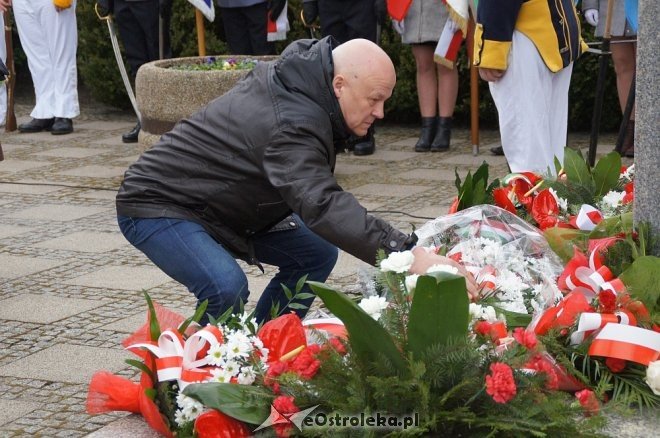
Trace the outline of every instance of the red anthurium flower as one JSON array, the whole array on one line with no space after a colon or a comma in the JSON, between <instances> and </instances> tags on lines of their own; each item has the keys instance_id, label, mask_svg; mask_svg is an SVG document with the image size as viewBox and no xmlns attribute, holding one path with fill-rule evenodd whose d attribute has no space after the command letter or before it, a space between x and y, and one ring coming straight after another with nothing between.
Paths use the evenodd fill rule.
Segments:
<instances>
[{"instance_id":1,"label":"red anthurium flower","mask_svg":"<svg viewBox=\"0 0 660 438\"><path fill-rule=\"evenodd\" d=\"M519 202L525 206L528 211L531 209L534 198L532 194L525 196L531 190L533 186L529 183L523 179L517 179L511 182L511 186Z\"/></svg>"},{"instance_id":2,"label":"red anthurium flower","mask_svg":"<svg viewBox=\"0 0 660 438\"><path fill-rule=\"evenodd\" d=\"M252 436L250 430L241 422L216 410L211 410L201 414L195 421L194 428L199 438L223 438L246 437Z\"/></svg>"},{"instance_id":3,"label":"red anthurium flower","mask_svg":"<svg viewBox=\"0 0 660 438\"><path fill-rule=\"evenodd\" d=\"M497 362L490 365L491 374L486 376L486 391L493 399L497 403L506 403L515 397L517 390L513 375L512 369L506 364Z\"/></svg>"},{"instance_id":4,"label":"red anthurium flower","mask_svg":"<svg viewBox=\"0 0 660 438\"><path fill-rule=\"evenodd\" d=\"M485 321L478 321L474 326L474 331L478 334L482 336L486 336L490 333L491 329L491 325L489 322Z\"/></svg>"},{"instance_id":5,"label":"red anthurium flower","mask_svg":"<svg viewBox=\"0 0 660 438\"><path fill-rule=\"evenodd\" d=\"M511 201L509 197L510 189L508 188L495 188L492 192L494 198L495 204L499 207L504 209L516 215L516 209L514 205Z\"/></svg>"},{"instance_id":6,"label":"red anthurium flower","mask_svg":"<svg viewBox=\"0 0 660 438\"><path fill-rule=\"evenodd\" d=\"M258 336L269 351L269 362L277 361L279 358L301 346L306 346L307 342L304 328L300 319L295 313L289 313L267 322L259 331Z\"/></svg>"},{"instance_id":7,"label":"red anthurium flower","mask_svg":"<svg viewBox=\"0 0 660 438\"><path fill-rule=\"evenodd\" d=\"M457 197L455 197L449 209L448 214L452 214L457 212L458 210L459 202L459 198Z\"/></svg>"},{"instance_id":8,"label":"red anthurium flower","mask_svg":"<svg viewBox=\"0 0 660 438\"><path fill-rule=\"evenodd\" d=\"M548 189L545 189L536 196L533 201L531 214L538 224L540 229L542 230L556 225L558 220L559 208L556 199Z\"/></svg>"}]
</instances>

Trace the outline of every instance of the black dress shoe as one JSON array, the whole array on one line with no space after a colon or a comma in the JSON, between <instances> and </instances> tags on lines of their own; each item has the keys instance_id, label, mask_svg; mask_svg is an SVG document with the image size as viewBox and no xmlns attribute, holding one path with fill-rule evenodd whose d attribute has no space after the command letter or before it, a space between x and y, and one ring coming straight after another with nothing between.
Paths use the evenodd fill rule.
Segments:
<instances>
[{"instance_id":1,"label":"black dress shoe","mask_svg":"<svg viewBox=\"0 0 660 438\"><path fill-rule=\"evenodd\" d=\"M52 126L51 135L61 135L68 134L73 132L73 124L71 118L62 118L56 117L54 122Z\"/></svg>"},{"instance_id":2,"label":"black dress shoe","mask_svg":"<svg viewBox=\"0 0 660 438\"><path fill-rule=\"evenodd\" d=\"M499 156L503 156L504 154L503 147L501 146L496 146L498 147L494 147L490 148L491 153L494 155Z\"/></svg>"},{"instance_id":3,"label":"black dress shoe","mask_svg":"<svg viewBox=\"0 0 660 438\"><path fill-rule=\"evenodd\" d=\"M18 126L19 132L24 133L32 133L44 131L50 131L53 125L55 118L43 119L33 118L28 122L24 123Z\"/></svg>"},{"instance_id":4,"label":"black dress shoe","mask_svg":"<svg viewBox=\"0 0 660 438\"><path fill-rule=\"evenodd\" d=\"M141 125L139 121L131 131L127 132L122 135L122 142L125 143L136 143L138 140L139 133L141 129Z\"/></svg>"},{"instance_id":5,"label":"black dress shoe","mask_svg":"<svg viewBox=\"0 0 660 438\"><path fill-rule=\"evenodd\" d=\"M365 141L355 144L353 151L353 154L357 156L364 156L373 154L375 151L375 143L372 138L370 141Z\"/></svg>"}]
</instances>

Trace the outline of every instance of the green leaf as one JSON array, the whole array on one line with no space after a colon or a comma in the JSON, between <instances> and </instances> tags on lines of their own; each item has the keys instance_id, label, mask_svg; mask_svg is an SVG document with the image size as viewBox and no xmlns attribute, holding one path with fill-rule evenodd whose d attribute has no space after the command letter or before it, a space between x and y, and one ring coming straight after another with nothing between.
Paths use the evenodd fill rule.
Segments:
<instances>
[{"instance_id":1,"label":"green leaf","mask_svg":"<svg viewBox=\"0 0 660 438\"><path fill-rule=\"evenodd\" d=\"M208 300L204 300L197 308L193 316L185 320L180 326L178 330L180 334L184 334L186 330L192 321L199 322L206 311L208 304Z\"/></svg>"},{"instance_id":2,"label":"green leaf","mask_svg":"<svg viewBox=\"0 0 660 438\"><path fill-rule=\"evenodd\" d=\"M516 312L509 311L504 309L497 306L493 306L498 314L502 314L505 316L506 320L507 327L511 328L518 327L526 327L530 324L532 319L532 315Z\"/></svg>"},{"instance_id":3,"label":"green leaf","mask_svg":"<svg viewBox=\"0 0 660 438\"><path fill-rule=\"evenodd\" d=\"M472 206L473 192L473 179L470 171L469 171L465 178L463 185L459 192L459 202L460 208L458 209L463 209L468 208Z\"/></svg>"},{"instance_id":4,"label":"green leaf","mask_svg":"<svg viewBox=\"0 0 660 438\"><path fill-rule=\"evenodd\" d=\"M653 313L658 311L660 295L660 258L653 256L643 256L636 259L619 277L624 283L630 295L642 301L649 311Z\"/></svg>"},{"instance_id":5,"label":"green leaf","mask_svg":"<svg viewBox=\"0 0 660 438\"><path fill-rule=\"evenodd\" d=\"M544 236L553 251L566 263L573 257L575 244L579 247L587 240L588 232L581 230L556 227L550 227L543 231Z\"/></svg>"},{"instance_id":6,"label":"green leaf","mask_svg":"<svg viewBox=\"0 0 660 438\"><path fill-rule=\"evenodd\" d=\"M564 158L564 170L566 173L568 180L577 183L577 184L591 188L593 187L593 183L589 168L586 162L579 152L577 152L570 148L566 148Z\"/></svg>"},{"instance_id":7,"label":"green leaf","mask_svg":"<svg viewBox=\"0 0 660 438\"><path fill-rule=\"evenodd\" d=\"M127 359L126 358L125 363L132 366L149 375L152 380L152 381L156 381L154 374L151 369L150 369L142 362L138 360L132 359Z\"/></svg>"},{"instance_id":8,"label":"green leaf","mask_svg":"<svg viewBox=\"0 0 660 438\"><path fill-rule=\"evenodd\" d=\"M306 292L302 292L304 293L299 293L295 295L295 299L299 300L303 300L316 297L316 295Z\"/></svg>"},{"instance_id":9,"label":"green leaf","mask_svg":"<svg viewBox=\"0 0 660 438\"><path fill-rule=\"evenodd\" d=\"M301 303L291 302L293 303L289 303L286 307L290 309L296 309L303 310L308 308L309 307Z\"/></svg>"},{"instance_id":10,"label":"green leaf","mask_svg":"<svg viewBox=\"0 0 660 438\"><path fill-rule=\"evenodd\" d=\"M633 229L633 213L629 212L618 216L614 216L603 220L589 233L589 239L603 238L612 236L622 232L628 232Z\"/></svg>"},{"instance_id":11,"label":"green leaf","mask_svg":"<svg viewBox=\"0 0 660 438\"><path fill-rule=\"evenodd\" d=\"M386 329L365 312L354 302L344 294L330 288L322 283L309 281L308 284L321 299L329 310L344 323L348 333L351 346L359 361L371 368L375 362L378 362L381 355L386 357L393 365L398 375L402 377L409 377L410 371L404 358L395 344L393 339Z\"/></svg>"},{"instance_id":12,"label":"green leaf","mask_svg":"<svg viewBox=\"0 0 660 438\"><path fill-rule=\"evenodd\" d=\"M157 341L161 333L159 324L155 310L153 302L150 297L148 293L143 289L143 293L147 302L149 315L149 322L150 336L152 341Z\"/></svg>"},{"instance_id":13,"label":"green leaf","mask_svg":"<svg viewBox=\"0 0 660 438\"><path fill-rule=\"evenodd\" d=\"M621 157L615 150L600 159L596 164L592 172L593 178L595 185L595 196L604 196L617 185L619 178L621 166Z\"/></svg>"},{"instance_id":14,"label":"green leaf","mask_svg":"<svg viewBox=\"0 0 660 438\"><path fill-rule=\"evenodd\" d=\"M486 187L488 178L489 171L489 167L487 162L484 161L475 172L473 178L473 182L482 181L484 182L484 187Z\"/></svg>"},{"instance_id":15,"label":"green leaf","mask_svg":"<svg viewBox=\"0 0 660 438\"><path fill-rule=\"evenodd\" d=\"M269 391L257 386L244 385L225 383L209 382L211 383L195 384L188 385L184 390L184 394L197 400L205 406L214 409L216 409L229 416L241 421L252 424L258 425L264 422L270 413L270 405L274 399L274 395Z\"/></svg>"},{"instance_id":16,"label":"green leaf","mask_svg":"<svg viewBox=\"0 0 660 438\"><path fill-rule=\"evenodd\" d=\"M478 180L475 184L473 190L473 205L479 205L484 203L486 198L486 180Z\"/></svg>"},{"instance_id":17,"label":"green leaf","mask_svg":"<svg viewBox=\"0 0 660 438\"><path fill-rule=\"evenodd\" d=\"M469 320L469 301L464 277L446 273L432 274L418 277L409 317L408 330L408 349L412 352L414 359L420 360L429 347L440 344L445 346L450 339L462 338L466 336Z\"/></svg>"},{"instance_id":18,"label":"green leaf","mask_svg":"<svg viewBox=\"0 0 660 438\"><path fill-rule=\"evenodd\" d=\"M560 170L562 170L562 165L558 158L555 155L554 159L554 163L556 174L559 174Z\"/></svg>"},{"instance_id":19,"label":"green leaf","mask_svg":"<svg viewBox=\"0 0 660 438\"><path fill-rule=\"evenodd\" d=\"M308 275L306 274L300 278L297 283L295 289L296 293L300 292L304 286L307 280Z\"/></svg>"},{"instance_id":20,"label":"green leaf","mask_svg":"<svg viewBox=\"0 0 660 438\"><path fill-rule=\"evenodd\" d=\"M283 290L288 301L291 301L293 297L293 295L291 291L287 286L282 283L281 284Z\"/></svg>"}]
</instances>

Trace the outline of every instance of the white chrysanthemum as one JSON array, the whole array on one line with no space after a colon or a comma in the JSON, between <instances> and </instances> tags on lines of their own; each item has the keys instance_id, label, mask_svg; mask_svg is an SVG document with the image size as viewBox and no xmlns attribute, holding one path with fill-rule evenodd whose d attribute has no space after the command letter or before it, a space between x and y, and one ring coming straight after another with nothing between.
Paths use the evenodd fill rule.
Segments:
<instances>
[{"instance_id":1,"label":"white chrysanthemum","mask_svg":"<svg viewBox=\"0 0 660 438\"><path fill-rule=\"evenodd\" d=\"M561 212L566 212L568 208L568 203L567 199L559 197L557 193L553 188L549 188L550 193L552 194L556 201L559 207Z\"/></svg>"},{"instance_id":2,"label":"white chrysanthemum","mask_svg":"<svg viewBox=\"0 0 660 438\"><path fill-rule=\"evenodd\" d=\"M211 371L211 375L210 382L226 383L230 383L233 376L233 375L229 373L223 368L218 368Z\"/></svg>"},{"instance_id":3,"label":"white chrysanthemum","mask_svg":"<svg viewBox=\"0 0 660 438\"><path fill-rule=\"evenodd\" d=\"M611 208L615 208L619 206L625 196L626 192L610 191L603 198L602 202L607 206Z\"/></svg>"},{"instance_id":4,"label":"white chrysanthemum","mask_svg":"<svg viewBox=\"0 0 660 438\"><path fill-rule=\"evenodd\" d=\"M417 281L419 277L420 276L416 274L412 274L405 277L405 286L409 293L413 293L416 287Z\"/></svg>"},{"instance_id":5,"label":"white chrysanthemum","mask_svg":"<svg viewBox=\"0 0 660 438\"><path fill-rule=\"evenodd\" d=\"M498 320L495 310L492 306L484 306L474 303L470 303L469 308L469 312L472 320L484 320L491 323L497 322Z\"/></svg>"},{"instance_id":6,"label":"white chrysanthemum","mask_svg":"<svg viewBox=\"0 0 660 438\"><path fill-rule=\"evenodd\" d=\"M209 349L206 357L210 365L215 366L223 366L225 361L224 358L222 344L213 344Z\"/></svg>"},{"instance_id":7,"label":"white chrysanthemum","mask_svg":"<svg viewBox=\"0 0 660 438\"><path fill-rule=\"evenodd\" d=\"M179 409L175 411L175 421L179 427L183 426L186 422L192 421L184 414L183 410Z\"/></svg>"},{"instance_id":8,"label":"white chrysanthemum","mask_svg":"<svg viewBox=\"0 0 660 438\"><path fill-rule=\"evenodd\" d=\"M388 272L403 273L407 272L410 268L414 261L414 256L411 251L403 251L399 252L394 252L390 254L387 258L381 261L380 268L382 272Z\"/></svg>"},{"instance_id":9,"label":"white chrysanthemum","mask_svg":"<svg viewBox=\"0 0 660 438\"><path fill-rule=\"evenodd\" d=\"M660 360L655 360L657 361L650 362L647 368L645 381L651 389L655 395L660 395Z\"/></svg>"},{"instance_id":10,"label":"white chrysanthemum","mask_svg":"<svg viewBox=\"0 0 660 438\"><path fill-rule=\"evenodd\" d=\"M359 306L369 315L376 320L380 318L382 311L388 307L388 303L384 297L376 296L365 298L360 301Z\"/></svg>"},{"instance_id":11,"label":"white chrysanthemum","mask_svg":"<svg viewBox=\"0 0 660 438\"><path fill-rule=\"evenodd\" d=\"M244 358L248 358L253 349L251 341L249 336L244 333L239 331L229 333L226 340L227 352L226 354L228 359Z\"/></svg>"},{"instance_id":12,"label":"white chrysanthemum","mask_svg":"<svg viewBox=\"0 0 660 438\"><path fill-rule=\"evenodd\" d=\"M255 373L254 368L247 366L241 368L240 372L238 375L237 380L238 384L246 385L250 385L254 382L256 377Z\"/></svg>"},{"instance_id":13,"label":"white chrysanthemum","mask_svg":"<svg viewBox=\"0 0 660 438\"><path fill-rule=\"evenodd\" d=\"M260 360L262 363L266 363L268 360L269 353L269 349L265 348L259 348L259 352L261 356L260 359Z\"/></svg>"},{"instance_id":14,"label":"white chrysanthemum","mask_svg":"<svg viewBox=\"0 0 660 438\"><path fill-rule=\"evenodd\" d=\"M620 179L631 181L633 180L635 171L634 166L634 164L627 168L625 172L620 175Z\"/></svg>"},{"instance_id":15,"label":"white chrysanthemum","mask_svg":"<svg viewBox=\"0 0 660 438\"><path fill-rule=\"evenodd\" d=\"M458 274L458 268L457 268L453 266L442 264L437 264L433 265L427 269L427 274L433 273L444 272L452 274Z\"/></svg>"},{"instance_id":16,"label":"white chrysanthemum","mask_svg":"<svg viewBox=\"0 0 660 438\"><path fill-rule=\"evenodd\" d=\"M233 360L230 360L225 363L224 369L227 375L232 375L230 376L234 377L239 373L241 368L239 363Z\"/></svg>"},{"instance_id":17,"label":"white chrysanthemum","mask_svg":"<svg viewBox=\"0 0 660 438\"><path fill-rule=\"evenodd\" d=\"M186 419L186 421L191 421L195 419L204 409L203 405L194 399L183 394L184 393L179 393L176 398L177 405L178 405L182 412L181 418Z\"/></svg>"}]
</instances>

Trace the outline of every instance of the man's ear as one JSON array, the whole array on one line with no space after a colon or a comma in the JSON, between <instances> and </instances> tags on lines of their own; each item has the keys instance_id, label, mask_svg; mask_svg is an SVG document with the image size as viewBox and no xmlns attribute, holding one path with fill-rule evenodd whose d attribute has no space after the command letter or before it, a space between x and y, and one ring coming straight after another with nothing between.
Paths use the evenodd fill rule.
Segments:
<instances>
[{"instance_id":1,"label":"man's ear","mask_svg":"<svg viewBox=\"0 0 660 438\"><path fill-rule=\"evenodd\" d=\"M346 83L344 76L340 74L334 76L332 83L333 84L333 88L336 98L339 99L341 95L343 89Z\"/></svg>"}]
</instances>

